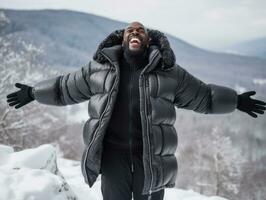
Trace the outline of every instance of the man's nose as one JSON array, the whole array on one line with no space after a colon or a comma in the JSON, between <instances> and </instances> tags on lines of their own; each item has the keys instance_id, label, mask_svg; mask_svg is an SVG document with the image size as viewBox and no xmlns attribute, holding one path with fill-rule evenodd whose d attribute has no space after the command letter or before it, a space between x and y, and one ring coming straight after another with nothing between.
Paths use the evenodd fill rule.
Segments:
<instances>
[{"instance_id":1,"label":"man's nose","mask_svg":"<svg viewBox=\"0 0 266 200\"><path fill-rule=\"evenodd\" d=\"M134 34L138 34L138 33L137 29L134 29L133 32Z\"/></svg>"}]
</instances>

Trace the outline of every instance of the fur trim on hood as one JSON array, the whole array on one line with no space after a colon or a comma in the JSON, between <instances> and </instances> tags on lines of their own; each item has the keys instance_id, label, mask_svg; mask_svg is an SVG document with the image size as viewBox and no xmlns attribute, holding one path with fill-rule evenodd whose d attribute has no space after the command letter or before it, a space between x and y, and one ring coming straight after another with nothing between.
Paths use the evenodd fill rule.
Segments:
<instances>
[{"instance_id":1,"label":"fur trim on hood","mask_svg":"<svg viewBox=\"0 0 266 200\"><path fill-rule=\"evenodd\" d=\"M163 60L163 65L162 65L165 69L173 67L176 61L176 59L173 51L170 46L169 42L166 36L161 32L157 30L147 29L149 37L151 38L150 45L150 46L154 45L155 46L160 50ZM93 59L99 63L103 63L107 62L107 60L100 52L103 48L115 46L113 45L121 45L123 40L124 29L120 29L113 32L106 37L99 45L97 50L94 54Z\"/></svg>"}]
</instances>

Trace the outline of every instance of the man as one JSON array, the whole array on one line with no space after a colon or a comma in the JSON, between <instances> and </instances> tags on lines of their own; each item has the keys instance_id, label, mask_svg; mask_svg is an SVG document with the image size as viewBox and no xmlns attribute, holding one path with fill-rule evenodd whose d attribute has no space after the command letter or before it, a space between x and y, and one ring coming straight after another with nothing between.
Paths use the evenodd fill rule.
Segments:
<instances>
[{"instance_id":1,"label":"man","mask_svg":"<svg viewBox=\"0 0 266 200\"><path fill-rule=\"evenodd\" d=\"M247 113L253 117L257 117L257 113L263 114L265 109L265 102L249 98L256 93L252 91L238 95L234 89L212 84L206 84L193 76L175 62L175 57L167 39L162 32L154 30L147 30L140 22L132 22L125 29L114 31L101 43L89 64L74 72L37 83L34 87L16 83L16 86L21 89L7 96L9 105L18 108L36 99L40 103L59 106L69 105L82 102L90 99L88 106L90 118L84 125L83 137L86 148L82 156L81 165L83 175L86 182L91 188L100 173L102 182L101 189L104 200L131 200L132 191L135 200L151 199L156 200L162 200L164 196L164 189L174 187L178 168L175 154L177 146L177 135L174 127L175 117L175 107L193 110L196 112L208 114L215 113L226 113L233 112L236 108Z\"/></svg>"}]
</instances>

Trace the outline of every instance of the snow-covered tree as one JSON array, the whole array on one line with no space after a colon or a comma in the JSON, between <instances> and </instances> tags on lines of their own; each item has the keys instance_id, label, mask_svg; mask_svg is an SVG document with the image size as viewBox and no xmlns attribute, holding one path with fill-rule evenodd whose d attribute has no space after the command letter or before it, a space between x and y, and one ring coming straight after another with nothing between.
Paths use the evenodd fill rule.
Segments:
<instances>
[{"instance_id":1,"label":"snow-covered tree","mask_svg":"<svg viewBox=\"0 0 266 200\"><path fill-rule=\"evenodd\" d=\"M0 34L2 29L3 31L4 29L4 27L8 25L10 22L10 20L8 19L3 11L0 11Z\"/></svg>"},{"instance_id":2,"label":"snow-covered tree","mask_svg":"<svg viewBox=\"0 0 266 200\"><path fill-rule=\"evenodd\" d=\"M223 135L222 131L218 127L214 127L210 139L212 142L211 146L207 147L213 150L212 158L213 158L215 166L214 171L216 175L216 194L221 196L231 194L231 193L238 194L241 180L242 172L242 168L245 161L241 153L232 143L230 138Z\"/></svg>"},{"instance_id":3,"label":"snow-covered tree","mask_svg":"<svg viewBox=\"0 0 266 200\"><path fill-rule=\"evenodd\" d=\"M6 34L4 35L0 35L0 113L0 143L1 143L13 146L17 151L25 148L37 146L46 142L54 143L58 142L61 143L63 149L72 149L71 146L75 146L77 152L77 149L81 149L81 137L73 139L69 136L77 133L75 131L69 132L68 129L73 125L78 126L74 123L69 123L68 118L64 117L68 114L68 109L60 107L42 105L35 101L19 109L15 109L14 107L9 107L6 101L6 96L19 89L14 86L17 81L31 86L40 81L63 74L53 68L49 67L45 63L41 63L39 57L44 53L42 47L37 47L32 44L27 43L21 40L11 40L11 35ZM0 13L0 25L3 26L9 21L3 13ZM76 152L67 151L68 155L73 158L79 154ZM66 137L64 141L59 137ZM68 140L73 142L66 141Z\"/></svg>"},{"instance_id":4,"label":"snow-covered tree","mask_svg":"<svg viewBox=\"0 0 266 200\"><path fill-rule=\"evenodd\" d=\"M209 131L193 132L194 139L190 139L188 144L183 147L179 156L183 162L186 162L186 166L182 166L180 170L182 174L181 181L180 185L184 184L186 188L195 190L206 195L215 195L227 197L233 199L239 194L242 177L243 167L246 163L244 158L238 148L236 148L229 137L225 136L221 128L215 127ZM185 174L183 174L184 170Z\"/></svg>"},{"instance_id":5,"label":"snow-covered tree","mask_svg":"<svg viewBox=\"0 0 266 200\"><path fill-rule=\"evenodd\" d=\"M38 56L42 51L42 50L22 41L18 41L14 42L10 41L8 36L4 37L0 37L0 78L0 121L0 131L1 133L0 142L7 144L13 144L17 148L23 148L25 145L30 143L34 144L34 141L29 141L33 138L30 137L31 134L38 134L39 131L43 133L55 122L62 113L58 113L49 111L43 112L46 109L42 106L38 106L35 102L28 106L28 105L17 110L9 107L6 101L6 95L15 91L14 83L19 82L31 85L40 80L58 74L55 70L50 69L42 63L38 63ZM40 74L43 70L46 74ZM19 50L16 49L19 45ZM40 135L41 138L45 135ZM46 115L43 117L40 115Z\"/></svg>"}]
</instances>

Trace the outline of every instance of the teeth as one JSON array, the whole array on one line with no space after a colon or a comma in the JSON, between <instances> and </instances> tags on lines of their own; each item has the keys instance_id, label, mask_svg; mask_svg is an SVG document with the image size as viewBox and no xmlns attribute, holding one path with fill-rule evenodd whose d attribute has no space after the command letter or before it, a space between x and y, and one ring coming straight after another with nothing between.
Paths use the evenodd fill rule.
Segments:
<instances>
[{"instance_id":1,"label":"teeth","mask_svg":"<svg viewBox=\"0 0 266 200\"><path fill-rule=\"evenodd\" d=\"M140 43L140 40L138 38L134 37L130 39L130 42L136 42Z\"/></svg>"}]
</instances>

